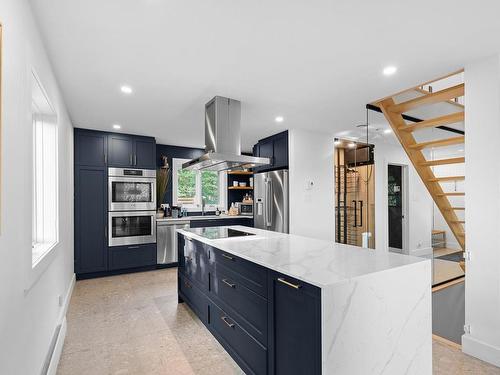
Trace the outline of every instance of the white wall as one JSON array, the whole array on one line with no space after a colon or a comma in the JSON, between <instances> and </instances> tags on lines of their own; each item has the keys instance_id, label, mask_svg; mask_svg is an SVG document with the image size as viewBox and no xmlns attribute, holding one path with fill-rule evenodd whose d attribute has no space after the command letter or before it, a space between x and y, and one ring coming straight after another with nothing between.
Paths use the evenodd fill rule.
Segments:
<instances>
[{"instance_id":1,"label":"white wall","mask_svg":"<svg viewBox=\"0 0 500 375\"><path fill-rule=\"evenodd\" d=\"M304 130L292 129L289 133L289 158L290 212L290 233L333 241L335 237L334 216L333 154L334 150L332 135ZM310 180L314 183L313 187L309 190L305 188Z\"/></svg>"},{"instance_id":2,"label":"white wall","mask_svg":"<svg viewBox=\"0 0 500 375\"><path fill-rule=\"evenodd\" d=\"M500 59L498 55L472 64L465 67L466 107L466 195L465 199L467 228L466 233L467 249L471 254L471 261L466 261L465 316L466 325L470 325L470 334L466 334L462 337L463 351L467 353L500 366L500 198L500 168L497 162L496 153L500 146Z\"/></svg>"},{"instance_id":3,"label":"white wall","mask_svg":"<svg viewBox=\"0 0 500 375\"><path fill-rule=\"evenodd\" d=\"M40 374L56 326L60 323L64 309L59 304L59 296L65 297L71 284L73 275L73 154L72 127L54 77L27 0L1 0L0 5L0 21L3 25L3 125L1 150L3 167L0 248L0 374ZM31 204L32 168L31 69L36 71L59 117L59 192L60 242L43 268L45 272L33 273L31 269Z\"/></svg>"},{"instance_id":4,"label":"white wall","mask_svg":"<svg viewBox=\"0 0 500 375\"><path fill-rule=\"evenodd\" d=\"M387 170L389 164L407 165L408 177L408 215L407 215L409 231L407 253L415 255L423 255L432 253L431 242L432 220L432 199L402 147L402 146L379 141L375 146L374 157L375 155L375 237L376 249L388 251L388 202L387 197L388 193L387 184L388 177Z\"/></svg>"}]
</instances>

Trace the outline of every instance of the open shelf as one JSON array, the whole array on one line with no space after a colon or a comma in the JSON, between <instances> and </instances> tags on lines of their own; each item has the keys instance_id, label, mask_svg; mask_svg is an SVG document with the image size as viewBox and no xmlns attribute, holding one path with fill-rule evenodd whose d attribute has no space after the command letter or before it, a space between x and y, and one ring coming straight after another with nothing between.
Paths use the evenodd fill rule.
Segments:
<instances>
[{"instance_id":1,"label":"open shelf","mask_svg":"<svg viewBox=\"0 0 500 375\"><path fill-rule=\"evenodd\" d=\"M253 187L247 186L243 187L239 186L231 186L227 188L230 190L253 190Z\"/></svg>"},{"instance_id":2,"label":"open shelf","mask_svg":"<svg viewBox=\"0 0 500 375\"><path fill-rule=\"evenodd\" d=\"M232 171L228 172L228 175L253 175L253 172L249 171Z\"/></svg>"}]
</instances>

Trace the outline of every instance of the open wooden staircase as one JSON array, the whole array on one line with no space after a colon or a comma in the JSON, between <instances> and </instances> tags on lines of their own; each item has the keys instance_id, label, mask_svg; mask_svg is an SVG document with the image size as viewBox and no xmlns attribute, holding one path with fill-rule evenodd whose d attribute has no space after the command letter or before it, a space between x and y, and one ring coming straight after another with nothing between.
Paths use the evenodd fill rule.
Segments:
<instances>
[{"instance_id":1,"label":"open wooden staircase","mask_svg":"<svg viewBox=\"0 0 500 375\"><path fill-rule=\"evenodd\" d=\"M451 106L455 99L464 96L464 84L463 83L434 92L426 91L419 88L411 88L406 92L418 90L419 95L403 101L398 101L402 93L385 98L375 103L382 111L426 187L462 249L465 251L465 236L464 221L457 216L457 212L465 209L465 207L456 207L450 203L450 197L464 196L465 192L443 191L443 183L465 180L465 175L436 176L432 167L436 166L456 164L465 162L465 157L456 157L433 160L427 160L424 151L430 148L434 149L464 143L465 139L464 135L422 142L418 142L415 137L415 133L425 129L429 129L464 122L465 107L461 105ZM420 122L408 123L404 118L405 113L426 107L438 105L440 103L448 103L447 109L453 107L453 112L443 114L430 118L426 118ZM428 112L436 114L436 110Z\"/></svg>"}]
</instances>

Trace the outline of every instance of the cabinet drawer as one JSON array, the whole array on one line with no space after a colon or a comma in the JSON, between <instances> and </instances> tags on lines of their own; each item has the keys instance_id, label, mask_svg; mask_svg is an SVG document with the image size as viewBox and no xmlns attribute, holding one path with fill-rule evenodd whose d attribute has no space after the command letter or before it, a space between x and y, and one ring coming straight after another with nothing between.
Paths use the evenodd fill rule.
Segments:
<instances>
[{"instance_id":1,"label":"cabinet drawer","mask_svg":"<svg viewBox=\"0 0 500 375\"><path fill-rule=\"evenodd\" d=\"M231 254L227 253L215 248L211 248L211 260L213 269L216 270L217 266L221 265L228 268L236 274L236 281L240 283L249 289L262 296L267 299L267 270L260 266L250 262Z\"/></svg>"},{"instance_id":2,"label":"cabinet drawer","mask_svg":"<svg viewBox=\"0 0 500 375\"><path fill-rule=\"evenodd\" d=\"M114 270L148 266L156 265L156 244L147 244L145 245L137 245L114 247L109 247L109 269Z\"/></svg>"},{"instance_id":3,"label":"cabinet drawer","mask_svg":"<svg viewBox=\"0 0 500 375\"><path fill-rule=\"evenodd\" d=\"M220 340L222 344L247 374L267 374L267 349L263 346L246 331L241 326L235 319L220 308L215 303L210 303L210 326Z\"/></svg>"},{"instance_id":4,"label":"cabinet drawer","mask_svg":"<svg viewBox=\"0 0 500 375\"><path fill-rule=\"evenodd\" d=\"M189 279L199 284L204 290L208 290L209 269L208 257L206 248L203 244L185 237L184 238L184 246L179 249L179 270Z\"/></svg>"},{"instance_id":5,"label":"cabinet drawer","mask_svg":"<svg viewBox=\"0 0 500 375\"><path fill-rule=\"evenodd\" d=\"M207 324L208 318L208 302L206 297L200 289L186 277L179 275L178 280L179 293L184 300L196 314L204 324Z\"/></svg>"},{"instance_id":6,"label":"cabinet drawer","mask_svg":"<svg viewBox=\"0 0 500 375\"><path fill-rule=\"evenodd\" d=\"M238 279L237 274L221 265L218 265L212 275L210 286L211 293L221 300L225 304L238 315L237 317L246 328L263 344L267 346L267 300L253 291L244 286Z\"/></svg>"}]
</instances>

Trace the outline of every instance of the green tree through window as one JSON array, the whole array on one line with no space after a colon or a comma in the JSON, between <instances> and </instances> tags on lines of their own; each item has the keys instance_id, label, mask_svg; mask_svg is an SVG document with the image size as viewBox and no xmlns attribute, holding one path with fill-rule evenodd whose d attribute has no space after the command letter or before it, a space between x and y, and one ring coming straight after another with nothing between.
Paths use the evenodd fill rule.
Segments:
<instances>
[{"instance_id":1,"label":"green tree through window","mask_svg":"<svg viewBox=\"0 0 500 375\"><path fill-rule=\"evenodd\" d=\"M194 171L186 170L178 170L178 190L177 194L179 202L186 204L192 204L195 202L196 190L196 174Z\"/></svg>"},{"instance_id":2,"label":"green tree through window","mask_svg":"<svg viewBox=\"0 0 500 375\"><path fill-rule=\"evenodd\" d=\"M219 202L219 177L217 172L209 171L205 171L201 173L201 176L202 198L205 198L205 203L211 205L217 205Z\"/></svg>"}]
</instances>

